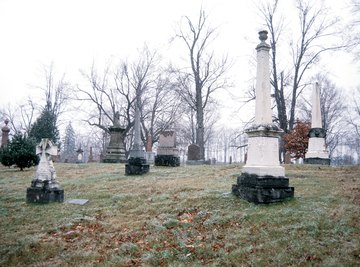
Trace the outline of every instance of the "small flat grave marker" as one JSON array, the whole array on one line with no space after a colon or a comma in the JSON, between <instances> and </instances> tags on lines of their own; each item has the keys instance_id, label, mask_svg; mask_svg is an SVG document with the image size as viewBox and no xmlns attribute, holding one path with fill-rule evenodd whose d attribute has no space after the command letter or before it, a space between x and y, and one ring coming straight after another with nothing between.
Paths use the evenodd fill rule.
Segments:
<instances>
[{"instance_id":1,"label":"small flat grave marker","mask_svg":"<svg viewBox=\"0 0 360 267\"><path fill-rule=\"evenodd\" d=\"M84 204L88 203L89 200L87 199L71 199L73 200L69 200L68 203L72 204L81 205L86 205Z\"/></svg>"}]
</instances>

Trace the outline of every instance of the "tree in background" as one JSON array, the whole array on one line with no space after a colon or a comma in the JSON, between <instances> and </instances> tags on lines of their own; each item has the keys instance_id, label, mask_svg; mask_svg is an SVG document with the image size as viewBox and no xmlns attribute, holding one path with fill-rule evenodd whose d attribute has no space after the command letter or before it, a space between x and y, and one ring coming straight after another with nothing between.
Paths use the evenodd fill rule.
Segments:
<instances>
[{"instance_id":1,"label":"tree in background","mask_svg":"<svg viewBox=\"0 0 360 267\"><path fill-rule=\"evenodd\" d=\"M0 149L0 160L3 165L7 166L11 166L15 164L22 172L24 168L29 168L38 164L39 162L39 158L36 154L36 143L34 139L20 133L16 133L12 139L6 147Z\"/></svg>"},{"instance_id":2,"label":"tree in background","mask_svg":"<svg viewBox=\"0 0 360 267\"><path fill-rule=\"evenodd\" d=\"M295 125L295 127L289 132L291 133L284 134L285 147L286 151L290 152L292 156L296 158L296 159L303 158L304 158L308 147L308 139L309 141L308 133L310 129L310 123L308 122L301 121L297 119Z\"/></svg>"},{"instance_id":3,"label":"tree in background","mask_svg":"<svg viewBox=\"0 0 360 267\"><path fill-rule=\"evenodd\" d=\"M306 86L308 82L306 78L306 74L311 67L318 63L320 56L326 52L339 50L347 47L341 40L335 39L342 37L338 30L339 18L330 17L329 10L324 6L315 6L315 3L308 0L297 0L296 5L298 16L297 27L292 27L290 36L286 37L285 22L283 17L278 13L277 8L279 4L279 0L273 0L271 4L265 5L260 8L263 17L270 34L270 42L272 50L272 77L271 82L274 88L274 93L277 109L277 117L280 127L286 132L293 129L295 120L297 104L297 100ZM281 43L290 39L288 49L282 48L291 51L292 62L292 66L281 66L278 54ZM329 41L329 36L337 41ZM282 56L280 61L284 62L284 57ZM286 105L290 102L290 106Z\"/></svg>"},{"instance_id":4,"label":"tree in background","mask_svg":"<svg viewBox=\"0 0 360 267\"><path fill-rule=\"evenodd\" d=\"M65 136L63 142L63 151L61 155L61 157L62 161L69 162L76 162L77 158L76 151L76 143L75 132L72 126L71 122L70 121L65 130Z\"/></svg>"},{"instance_id":5,"label":"tree in background","mask_svg":"<svg viewBox=\"0 0 360 267\"><path fill-rule=\"evenodd\" d=\"M360 60L360 7L360 0L351 0L351 2L349 5L352 16L352 17L348 25L347 34L348 34L348 38L352 44L351 49L352 53L354 53L356 60Z\"/></svg>"},{"instance_id":6,"label":"tree in background","mask_svg":"<svg viewBox=\"0 0 360 267\"><path fill-rule=\"evenodd\" d=\"M29 137L33 137L38 144L42 138L47 138L60 147L60 137L59 132L57 127L59 122L59 118L66 110L66 105L70 99L71 85L65 79L65 74L61 78L57 78L54 73L54 67L52 63L50 66L44 66L44 71L45 81L44 86L39 87L44 93L44 100L45 104L41 110L41 114L31 126L28 132L29 133Z\"/></svg>"},{"instance_id":7,"label":"tree in background","mask_svg":"<svg viewBox=\"0 0 360 267\"><path fill-rule=\"evenodd\" d=\"M29 137L33 137L38 144L40 142L42 138L47 138L53 142L54 144L58 144L60 138L59 136L59 132L56 123L57 123L56 116L53 111L50 105L50 104L46 105L42 112L31 127L29 133Z\"/></svg>"},{"instance_id":8,"label":"tree in background","mask_svg":"<svg viewBox=\"0 0 360 267\"><path fill-rule=\"evenodd\" d=\"M125 127L124 135L126 136L125 141L126 152L128 151L132 142L132 133L134 124L135 98L137 93L141 94L141 103L140 107L141 119L141 137L144 144L150 143L149 147L158 140L160 132L173 125L179 104L179 100L174 93L174 87L170 76L170 72L163 65L160 59L160 55L155 51L151 51L146 45L139 52L137 59L130 61L121 61L117 66L107 65L101 75L96 69L93 64L89 74L82 72L91 88L77 87L76 92L77 100L83 105L87 105L83 109L87 117L86 121L89 125L101 129L108 134L108 127L113 125L115 112L119 111L121 124Z\"/></svg>"},{"instance_id":9,"label":"tree in background","mask_svg":"<svg viewBox=\"0 0 360 267\"><path fill-rule=\"evenodd\" d=\"M9 121L9 126L12 130L12 133L20 132L24 133L29 134L30 129L32 124L33 124L36 117L40 112L38 110L38 105L29 97L26 101L13 105L9 103L8 105L1 108L0 113L2 118L7 118Z\"/></svg>"},{"instance_id":10,"label":"tree in background","mask_svg":"<svg viewBox=\"0 0 360 267\"><path fill-rule=\"evenodd\" d=\"M346 121L353 131L347 136L346 141L346 142L342 143L348 145L354 148L358 156L358 165L360 162L360 99L360 86L358 86L353 95L353 97L352 104L351 102L348 106L348 115Z\"/></svg>"},{"instance_id":11,"label":"tree in background","mask_svg":"<svg viewBox=\"0 0 360 267\"><path fill-rule=\"evenodd\" d=\"M217 89L223 89L229 85L225 75L230 66L226 57L218 61L215 59L214 52L209 50L210 45L216 36L216 29L208 26L208 19L204 10L200 10L199 18L194 22L188 17L184 17L183 24L180 25L179 30L176 37L183 41L186 47L188 54L189 64L189 68L178 70L178 83L177 87L179 95L190 108L196 112L196 143L200 148L200 158L204 160L205 154L205 119L206 107L211 101L211 96Z\"/></svg>"}]
</instances>

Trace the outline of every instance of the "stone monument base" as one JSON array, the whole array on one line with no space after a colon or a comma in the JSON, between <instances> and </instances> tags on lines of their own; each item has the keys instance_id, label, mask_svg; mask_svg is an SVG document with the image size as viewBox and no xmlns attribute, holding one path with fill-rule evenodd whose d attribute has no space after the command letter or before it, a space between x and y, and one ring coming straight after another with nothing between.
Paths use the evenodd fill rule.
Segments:
<instances>
[{"instance_id":1,"label":"stone monument base","mask_svg":"<svg viewBox=\"0 0 360 267\"><path fill-rule=\"evenodd\" d=\"M110 159L112 158L105 158L103 161L103 163L126 163L127 161L126 159L116 158Z\"/></svg>"},{"instance_id":2,"label":"stone monument base","mask_svg":"<svg viewBox=\"0 0 360 267\"><path fill-rule=\"evenodd\" d=\"M175 167L180 166L180 157L171 155L159 155L155 156L155 166L170 166Z\"/></svg>"},{"instance_id":3,"label":"stone monument base","mask_svg":"<svg viewBox=\"0 0 360 267\"><path fill-rule=\"evenodd\" d=\"M187 160L186 163L188 165L211 165L211 160Z\"/></svg>"},{"instance_id":4,"label":"stone monument base","mask_svg":"<svg viewBox=\"0 0 360 267\"><path fill-rule=\"evenodd\" d=\"M313 158L305 158L304 161L305 164L311 164L326 165L330 165L330 158L321 158L315 157Z\"/></svg>"},{"instance_id":5,"label":"stone monument base","mask_svg":"<svg viewBox=\"0 0 360 267\"><path fill-rule=\"evenodd\" d=\"M51 202L63 202L64 200L64 190L58 187L52 187L52 184L47 181L43 181L37 182L36 180L32 182L32 186L27 188L27 192L26 199L28 203L38 203L45 204Z\"/></svg>"},{"instance_id":6,"label":"stone monument base","mask_svg":"<svg viewBox=\"0 0 360 267\"><path fill-rule=\"evenodd\" d=\"M294 197L294 187L289 187L289 181L287 177L276 177L268 175L260 176L255 174L243 173L237 178L237 183L232 186L232 193L250 202L257 204L264 204L283 201L285 199Z\"/></svg>"},{"instance_id":7,"label":"stone monument base","mask_svg":"<svg viewBox=\"0 0 360 267\"><path fill-rule=\"evenodd\" d=\"M125 149L115 148L108 147L106 152L105 157L103 160L103 163L126 163L127 161L125 155Z\"/></svg>"},{"instance_id":8,"label":"stone monument base","mask_svg":"<svg viewBox=\"0 0 360 267\"><path fill-rule=\"evenodd\" d=\"M145 158L138 158L130 157L127 164L125 164L125 174L128 175L140 175L149 172L150 167L149 163L148 165Z\"/></svg>"}]
</instances>

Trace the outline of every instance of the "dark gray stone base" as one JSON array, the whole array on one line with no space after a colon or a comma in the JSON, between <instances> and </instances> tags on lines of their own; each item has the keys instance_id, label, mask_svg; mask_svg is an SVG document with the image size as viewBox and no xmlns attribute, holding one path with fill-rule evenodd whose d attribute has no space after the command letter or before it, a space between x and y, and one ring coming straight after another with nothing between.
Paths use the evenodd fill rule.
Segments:
<instances>
[{"instance_id":1,"label":"dark gray stone base","mask_svg":"<svg viewBox=\"0 0 360 267\"><path fill-rule=\"evenodd\" d=\"M170 166L175 167L180 166L180 157L171 155L159 155L155 156L155 166Z\"/></svg>"},{"instance_id":2,"label":"dark gray stone base","mask_svg":"<svg viewBox=\"0 0 360 267\"><path fill-rule=\"evenodd\" d=\"M288 178L284 177L263 176L253 175L255 174L242 173L237 180L237 184L232 185L232 192L237 196L250 202L257 204L265 204L269 203L280 202L286 199L294 197L294 187L289 187L289 182Z\"/></svg>"},{"instance_id":3,"label":"dark gray stone base","mask_svg":"<svg viewBox=\"0 0 360 267\"><path fill-rule=\"evenodd\" d=\"M309 164L326 165L330 165L330 159L328 158L305 158L304 161L305 164Z\"/></svg>"},{"instance_id":4,"label":"dark gray stone base","mask_svg":"<svg viewBox=\"0 0 360 267\"><path fill-rule=\"evenodd\" d=\"M188 165L211 165L211 160L187 160L186 163Z\"/></svg>"},{"instance_id":5,"label":"dark gray stone base","mask_svg":"<svg viewBox=\"0 0 360 267\"><path fill-rule=\"evenodd\" d=\"M150 166L151 165L147 164L146 159L142 158L129 158L128 162L129 163L125 164L125 174L128 175L141 175L146 173L149 172Z\"/></svg>"},{"instance_id":6,"label":"dark gray stone base","mask_svg":"<svg viewBox=\"0 0 360 267\"><path fill-rule=\"evenodd\" d=\"M28 203L35 203L46 204L52 202L63 202L64 200L64 191L63 189L55 188L43 188L29 187L28 186L27 191L26 199Z\"/></svg>"},{"instance_id":7,"label":"dark gray stone base","mask_svg":"<svg viewBox=\"0 0 360 267\"><path fill-rule=\"evenodd\" d=\"M128 161L124 158L105 158L103 161L103 163L125 163Z\"/></svg>"}]
</instances>

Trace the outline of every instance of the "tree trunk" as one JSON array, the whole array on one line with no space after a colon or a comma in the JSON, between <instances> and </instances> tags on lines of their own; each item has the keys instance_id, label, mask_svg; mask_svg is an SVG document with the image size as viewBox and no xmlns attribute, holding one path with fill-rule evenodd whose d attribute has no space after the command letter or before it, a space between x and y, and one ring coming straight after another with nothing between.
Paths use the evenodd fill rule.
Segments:
<instances>
[{"instance_id":1,"label":"tree trunk","mask_svg":"<svg viewBox=\"0 0 360 267\"><path fill-rule=\"evenodd\" d=\"M196 144L199 145L200 149L200 159L203 160L205 159L205 153L204 134L204 111L202 103L202 99L201 88L199 84L196 89L197 110L196 114L197 118L196 140Z\"/></svg>"}]
</instances>

